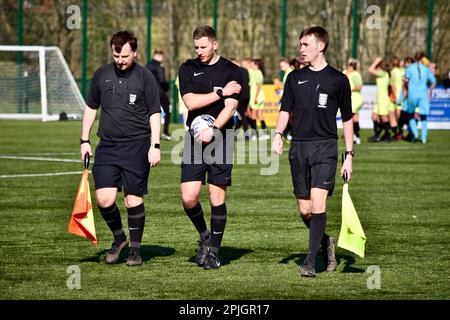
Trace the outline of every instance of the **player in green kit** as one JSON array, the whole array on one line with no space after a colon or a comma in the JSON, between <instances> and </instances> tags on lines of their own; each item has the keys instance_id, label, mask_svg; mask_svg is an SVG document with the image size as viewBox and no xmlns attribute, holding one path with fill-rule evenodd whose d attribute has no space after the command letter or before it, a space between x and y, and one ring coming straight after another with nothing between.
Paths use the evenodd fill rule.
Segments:
<instances>
[{"instance_id":1,"label":"player in green kit","mask_svg":"<svg viewBox=\"0 0 450 320\"><path fill-rule=\"evenodd\" d=\"M392 68L390 72L390 84L392 89L393 97L393 109L395 110L390 110L389 115L390 123L395 140L400 140L399 129L397 123L397 119L399 119L401 108L402 110L402 102L399 98L401 94L405 72L404 68L400 66L400 59L394 56L391 60Z\"/></svg>"},{"instance_id":2,"label":"player in green kit","mask_svg":"<svg viewBox=\"0 0 450 320\"><path fill-rule=\"evenodd\" d=\"M360 73L357 69L359 64L356 59L351 58L348 62L347 67L344 71L349 80L351 89L351 99L353 119L354 137L354 143L359 144L361 143L360 136L359 116L359 112L363 104L363 98L361 92L363 83L362 78Z\"/></svg>"},{"instance_id":3,"label":"player in green kit","mask_svg":"<svg viewBox=\"0 0 450 320\"><path fill-rule=\"evenodd\" d=\"M261 125L262 133L258 134L260 140L266 140L270 138L265 131L267 127L263 117L265 97L264 93L263 88L264 77L262 67L262 59L252 59L251 64L251 68L249 71L250 95L250 101L249 108L250 106L251 119L255 121L259 120Z\"/></svg>"},{"instance_id":4,"label":"player in green kit","mask_svg":"<svg viewBox=\"0 0 450 320\"><path fill-rule=\"evenodd\" d=\"M390 100L389 95L389 74L387 71L386 65L382 57L377 57L370 66L368 70L370 73L376 77L377 95L377 102L374 109L372 116L374 123L374 130L375 134L373 137L369 138L369 142L377 142L384 141L389 142L391 139L388 120ZM384 129L384 134L380 137L381 133ZM381 125L379 121L379 120L381 120Z\"/></svg>"}]
</instances>

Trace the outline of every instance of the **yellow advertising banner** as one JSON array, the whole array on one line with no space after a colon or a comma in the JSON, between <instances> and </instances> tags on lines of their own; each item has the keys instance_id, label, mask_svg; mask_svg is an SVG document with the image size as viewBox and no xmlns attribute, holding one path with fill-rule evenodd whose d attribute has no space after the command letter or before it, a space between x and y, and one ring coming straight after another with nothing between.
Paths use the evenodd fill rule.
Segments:
<instances>
[{"instance_id":1,"label":"yellow advertising banner","mask_svg":"<svg viewBox=\"0 0 450 320\"><path fill-rule=\"evenodd\" d=\"M263 88L265 96L264 113L264 118L266 123L268 127L275 127L280 107L280 102L282 95L282 90L279 86L264 84Z\"/></svg>"}]
</instances>

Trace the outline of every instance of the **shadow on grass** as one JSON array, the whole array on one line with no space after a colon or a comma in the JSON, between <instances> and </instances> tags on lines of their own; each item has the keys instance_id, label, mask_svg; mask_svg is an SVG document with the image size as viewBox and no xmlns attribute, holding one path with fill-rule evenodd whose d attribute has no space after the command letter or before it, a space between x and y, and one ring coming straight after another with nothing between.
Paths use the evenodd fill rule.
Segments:
<instances>
[{"instance_id":1,"label":"shadow on grass","mask_svg":"<svg viewBox=\"0 0 450 320\"><path fill-rule=\"evenodd\" d=\"M246 254L253 252L253 250L248 249L244 249L229 247L225 246L220 249L219 256L220 261L222 266L226 265L231 263L231 261L240 259L240 258ZM196 263L195 256L193 256L187 261L194 263Z\"/></svg>"},{"instance_id":2,"label":"shadow on grass","mask_svg":"<svg viewBox=\"0 0 450 320\"><path fill-rule=\"evenodd\" d=\"M154 258L162 256L169 256L174 254L175 250L174 248L158 246L159 245L152 245L148 246L141 246L141 254L143 262L147 261ZM104 258L109 250L101 250L94 256L80 260L80 262L95 262L99 263L104 261ZM126 262L129 250L129 247L122 250L119 258L118 263Z\"/></svg>"},{"instance_id":3,"label":"shadow on grass","mask_svg":"<svg viewBox=\"0 0 450 320\"><path fill-rule=\"evenodd\" d=\"M363 273L366 271L363 269L354 267L355 259L353 256L345 255L336 255L337 267L339 268L341 264L345 264L341 272L346 273ZM279 263L286 264L293 260L299 267L306 258L307 254L296 254L294 255L290 255L282 259ZM326 265L324 259L320 253L316 262L316 272L322 272L326 271Z\"/></svg>"}]
</instances>

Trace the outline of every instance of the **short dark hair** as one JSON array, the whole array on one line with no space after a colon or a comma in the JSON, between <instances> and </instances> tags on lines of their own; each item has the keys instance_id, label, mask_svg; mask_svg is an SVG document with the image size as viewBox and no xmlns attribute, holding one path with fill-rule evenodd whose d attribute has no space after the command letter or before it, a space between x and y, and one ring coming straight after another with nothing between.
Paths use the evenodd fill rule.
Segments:
<instances>
[{"instance_id":1,"label":"short dark hair","mask_svg":"<svg viewBox=\"0 0 450 320\"><path fill-rule=\"evenodd\" d=\"M300 41L304 36L313 35L317 38L317 39L325 44L323 51L323 53L325 53L328 47L329 43L329 37L328 33L323 27L319 26L314 26L306 28L300 33L299 39Z\"/></svg>"},{"instance_id":2,"label":"short dark hair","mask_svg":"<svg viewBox=\"0 0 450 320\"><path fill-rule=\"evenodd\" d=\"M393 56L391 59L391 63L393 67L399 67L400 65L400 60L397 56Z\"/></svg>"},{"instance_id":3,"label":"short dark hair","mask_svg":"<svg viewBox=\"0 0 450 320\"><path fill-rule=\"evenodd\" d=\"M161 50L154 50L153 55L158 55L156 54L164 55L164 52Z\"/></svg>"},{"instance_id":4,"label":"short dark hair","mask_svg":"<svg viewBox=\"0 0 450 320\"><path fill-rule=\"evenodd\" d=\"M250 60L259 67L258 68L263 74L265 73L264 70L264 64L263 60L259 58L255 58L255 59Z\"/></svg>"},{"instance_id":5,"label":"short dark hair","mask_svg":"<svg viewBox=\"0 0 450 320\"><path fill-rule=\"evenodd\" d=\"M355 70L357 70L358 66L358 60L354 59L355 58L350 58L348 61L348 66L352 67Z\"/></svg>"},{"instance_id":6,"label":"short dark hair","mask_svg":"<svg viewBox=\"0 0 450 320\"><path fill-rule=\"evenodd\" d=\"M293 67L296 70L300 69L301 64L299 60L300 59L294 58L289 61L289 65Z\"/></svg>"},{"instance_id":7,"label":"short dark hair","mask_svg":"<svg viewBox=\"0 0 450 320\"><path fill-rule=\"evenodd\" d=\"M425 53L421 51L420 51L416 53L414 59L415 57L415 61L419 61L423 58L426 57Z\"/></svg>"},{"instance_id":8,"label":"short dark hair","mask_svg":"<svg viewBox=\"0 0 450 320\"><path fill-rule=\"evenodd\" d=\"M214 30L211 26L204 25L196 28L193 33L193 38L194 40L198 40L203 37L207 37L208 39L213 41L217 40L215 31Z\"/></svg>"},{"instance_id":9,"label":"short dark hair","mask_svg":"<svg viewBox=\"0 0 450 320\"><path fill-rule=\"evenodd\" d=\"M414 59L412 57L408 56L404 58L404 63L408 63L410 64L414 63Z\"/></svg>"},{"instance_id":10,"label":"short dark hair","mask_svg":"<svg viewBox=\"0 0 450 320\"><path fill-rule=\"evenodd\" d=\"M378 68L384 70L385 72L388 68L388 67L385 61L384 60L383 58L375 67L377 70Z\"/></svg>"},{"instance_id":11,"label":"short dark hair","mask_svg":"<svg viewBox=\"0 0 450 320\"><path fill-rule=\"evenodd\" d=\"M110 43L111 49L114 44L114 50L118 53L122 52L121 51L123 46L127 43L129 44L132 50L132 51L136 52L137 46L137 39L132 31L126 30L124 31L120 31L114 34L111 39Z\"/></svg>"}]
</instances>

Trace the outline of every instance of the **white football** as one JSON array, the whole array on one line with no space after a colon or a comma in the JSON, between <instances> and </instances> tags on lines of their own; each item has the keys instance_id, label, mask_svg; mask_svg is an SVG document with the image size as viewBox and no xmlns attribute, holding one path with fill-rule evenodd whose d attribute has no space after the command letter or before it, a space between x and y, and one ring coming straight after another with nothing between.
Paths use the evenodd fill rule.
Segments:
<instances>
[{"instance_id":1,"label":"white football","mask_svg":"<svg viewBox=\"0 0 450 320\"><path fill-rule=\"evenodd\" d=\"M210 115L206 114L204 114L196 117L192 122L190 127L190 131L192 135L192 136L196 137L199 133L202 130L213 125L215 121L215 118Z\"/></svg>"}]
</instances>

